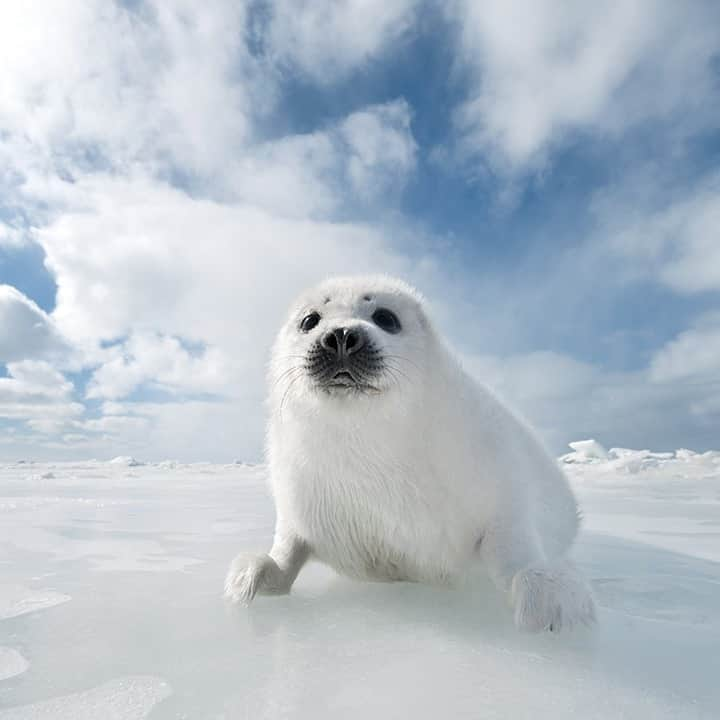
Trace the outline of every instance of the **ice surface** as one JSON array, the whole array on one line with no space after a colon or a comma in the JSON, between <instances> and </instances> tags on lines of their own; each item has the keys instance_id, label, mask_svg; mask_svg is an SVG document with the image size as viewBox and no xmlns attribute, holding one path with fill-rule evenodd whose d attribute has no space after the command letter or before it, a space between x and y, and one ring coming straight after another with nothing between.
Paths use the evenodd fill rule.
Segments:
<instances>
[{"instance_id":1,"label":"ice surface","mask_svg":"<svg viewBox=\"0 0 720 720\"><path fill-rule=\"evenodd\" d=\"M5 647L0 647L0 681L20 674L26 671L29 665L27 661L18 651L13 648Z\"/></svg>"},{"instance_id":2,"label":"ice surface","mask_svg":"<svg viewBox=\"0 0 720 720\"><path fill-rule=\"evenodd\" d=\"M0 720L119 718L313 718L584 718L718 718L720 709L720 453L658 453L613 448L605 459L575 452L563 463L584 508L585 526L575 557L592 582L600 604L600 624L594 630L556 637L518 635L504 602L481 576L454 590L407 584L363 584L342 579L317 564L304 569L290 597L259 598L250 610L226 608L220 594L227 565L238 550L266 550L272 537L273 511L261 466L106 463L102 462L0 465Z\"/></svg>"},{"instance_id":3,"label":"ice surface","mask_svg":"<svg viewBox=\"0 0 720 720\"><path fill-rule=\"evenodd\" d=\"M50 590L32 590L22 586L0 583L0 620L10 618L50 607L70 600L70 596Z\"/></svg>"},{"instance_id":4,"label":"ice surface","mask_svg":"<svg viewBox=\"0 0 720 720\"><path fill-rule=\"evenodd\" d=\"M114 680L92 689L0 712L0 717L4 720L140 720L147 717L152 707L171 693L169 686L161 680L150 677L128 677Z\"/></svg>"}]
</instances>

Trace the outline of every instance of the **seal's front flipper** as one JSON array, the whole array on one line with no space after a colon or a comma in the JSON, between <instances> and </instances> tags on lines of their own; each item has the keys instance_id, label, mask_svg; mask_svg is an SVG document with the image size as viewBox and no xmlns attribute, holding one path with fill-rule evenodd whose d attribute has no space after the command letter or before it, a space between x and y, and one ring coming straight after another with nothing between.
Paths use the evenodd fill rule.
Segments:
<instances>
[{"instance_id":1,"label":"seal's front flipper","mask_svg":"<svg viewBox=\"0 0 720 720\"><path fill-rule=\"evenodd\" d=\"M225 596L230 602L249 605L258 592L272 592L273 588L276 594L283 592L282 572L268 554L256 555L241 554L233 560L225 580ZM288 587L284 592L290 591Z\"/></svg>"},{"instance_id":2,"label":"seal's front flipper","mask_svg":"<svg viewBox=\"0 0 720 720\"><path fill-rule=\"evenodd\" d=\"M517 573L512 582L511 597L514 608L516 625L519 629L531 632L550 631L555 632L578 625L590 625L596 621L595 604L589 586L582 576L568 560L562 560L545 566L527 568Z\"/></svg>"},{"instance_id":3,"label":"seal's front flipper","mask_svg":"<svg viewBox=\"0 0 720 720\"><path fill-rule=\"evenodd\" d=\"M287 594L309 555L309 549L306 543L295 536L277 533L270 554L240 554L232 562L225 581L225 596L230 602L249 605L257 593L270 595Z\"/></svg>"}]
</instances>

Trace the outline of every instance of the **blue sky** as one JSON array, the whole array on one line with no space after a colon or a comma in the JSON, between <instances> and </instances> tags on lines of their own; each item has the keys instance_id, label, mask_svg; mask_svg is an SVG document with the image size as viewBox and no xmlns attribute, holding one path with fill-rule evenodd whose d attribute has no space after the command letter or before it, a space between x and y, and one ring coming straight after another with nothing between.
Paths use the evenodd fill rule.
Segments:
<instances>
[{"instance_id":1,"label":"blue sky","mask_svg":"<svg viewBox=\"0 0 720 720\"><path fill-rule=\"evenodd\" d=\"M119 4L76 2L56 17L50 8L0 10L0 37L9 60L0 71L8 95L0 116L0 358L0 457L78 457L134 454L149 458L216 459L261 455L263 368L269 344L293 293L330 273L357 271L393 271L420 287L468 368L528 416L558 453L567 441L590 435L609 445L716 447L720 409L720 32L720 14L715 3L612 2L600 12L593 3L521 2L496 3L351 0L337 3L217 2L208 7L147 1Z\"/></svg>"}]
</instances>

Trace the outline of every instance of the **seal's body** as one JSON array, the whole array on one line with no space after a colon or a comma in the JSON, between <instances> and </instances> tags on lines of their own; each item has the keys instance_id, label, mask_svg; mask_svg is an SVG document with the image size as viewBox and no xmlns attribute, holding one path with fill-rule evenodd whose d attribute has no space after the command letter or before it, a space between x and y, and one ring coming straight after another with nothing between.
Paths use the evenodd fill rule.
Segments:
<instances>
[{"instance_id":1,"label":"seal's body","mask_svg":"<svg viewBox=\"0 0 720 720\"><path fill-rule=\"evenodd\" d=\"M435 332L418 294L403 283L389 278L342 278L329 281L300 298L276 341L270 371L270 422L268 432L268 462L277 515L275 539L269 555L237 557L226 580L226 593L232 600L248 602L257 594L287 592L305 560L312 555L346 575L368 580L402 580L443 583L456 581L480 560L498 586L509 593L518 626L531 630L554 629L594 619L594 604L584 580L565 556L578 530L578 509L565 477L530 430L485 388L465 373Z\"/></svg>"}]
</instances>

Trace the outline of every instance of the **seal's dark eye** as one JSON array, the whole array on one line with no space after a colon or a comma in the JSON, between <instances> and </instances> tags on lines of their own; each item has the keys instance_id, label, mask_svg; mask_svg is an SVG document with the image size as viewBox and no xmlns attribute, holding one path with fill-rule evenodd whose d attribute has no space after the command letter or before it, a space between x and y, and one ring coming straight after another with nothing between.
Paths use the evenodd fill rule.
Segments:
<instances>
[{"instance_id":1,"label":"seal's dark eye","mask_svg":"<svg viewBox=\"0 0 720 720\"><path fill-rule=\"evenodd\" d=\"M381 308L375 311L372 316L373 322L386 332L394 334L400 332L401 326L399 319L393 312L387 309Z\"/></svg>"},{"instance_id":2,"label":"seal's dark eye","mask_svg":"<svg viewBox=\"0 0 720 720\"><path fill-rule=\"evenodd\" d=\"M316 312L312 312L303 318L300 324L300 329L304 332L308 332L318 325L320 319L320 315Z\"/></svg>"}]
</instances>

